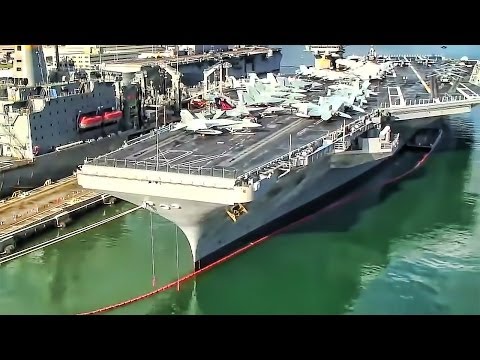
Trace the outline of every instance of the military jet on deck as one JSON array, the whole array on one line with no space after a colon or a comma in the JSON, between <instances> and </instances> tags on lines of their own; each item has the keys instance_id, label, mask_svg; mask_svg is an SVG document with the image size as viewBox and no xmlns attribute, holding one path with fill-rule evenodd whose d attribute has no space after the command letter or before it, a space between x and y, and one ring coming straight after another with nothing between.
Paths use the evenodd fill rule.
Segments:
<instances>
[{"instance_id":1,"label":"military jet on deck","mask_svg":"<svg viewBox=\"0 0 480 360\"><path fill-rule=\"evenodd\" d=\"M351 119L351 115L345 113L340 110L344 107L345 102L345 98L338 96L332 96L327 98L321 97L319 99L318 104L312 103L300 103L292 104L292 107L297 109L296 116L307 118L320 118L325 121L329 120L334 116L339 116Z\"/></svg>"},{"instance_id":2,"label":"military jet on deck","mask_svg":"<svg viewBox=\"0 0 480 360\"><path fill-rule=\"evenodd\" d=\"M233 133L247 128L255 128L263 126L248 119L237 119L227 118L225 119L219 118L217 114L213 119L207 119L203 114L199 113L195 116L187 110L181 110L180 114L181 120L180 122L175 124L171 131L185 130L190 131L204 135L219 135L223 133L222 129Z\"/></svg>"},{"instance_id":3,"label":"military jet on deck","mask_svg":"<svg viewBox=\"0 0 480 360\"><path fill-rule=\"evenodd\" d=\"M354 98L362 104L367 102L367 98L373 95L374 96L379 94L369 89L370 84L370 80L365 80L360 87L360 82L357 78L356 80L352 82L352 85L341 84L331 85L327 88L334 91L334 95L346 97L354 96Z\"/></svg>"}]
</instances>

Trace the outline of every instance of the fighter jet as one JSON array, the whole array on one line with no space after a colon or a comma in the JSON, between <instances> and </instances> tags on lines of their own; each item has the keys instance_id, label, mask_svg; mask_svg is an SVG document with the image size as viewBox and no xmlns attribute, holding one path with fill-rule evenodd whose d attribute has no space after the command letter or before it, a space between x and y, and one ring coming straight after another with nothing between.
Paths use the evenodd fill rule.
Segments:
<instances>
[{"instance_id":1,"label":"fighter jet","mask_svg":"<svg viewBox=\"0 0 480 360\"><path fill-rule=\"evenodd\" d=\"M312 91L317 88L321 87L321 84L316 82L301 80L303 79L299 79L292 77L276 77L277 81L287 87L292 87L296 88L305 89L308 91Z\"/></svg>"},{"instance_id":2,"label":"fighter jet","mask_svg":"<svg viewBox=\"0 0 480 360\"><path fill-rule=\"evenodd\" d=\"M273 73L267 73L266 79L259 79L256 74L252 74L250 77L251 82L249 83L252 85L259 84L261 88L264 87L268 91L274 91L275 93L279 92L280 94L287 93L306 93L307 90L298 86L293 86L285 83L285 78L280 77L276 77Z\"/></svg>"},{"instance_id":3,"label":"fighter jet","mask_svg":"<svg viewBox=\"0 0 480 360\"><path fill-rule=\"evenodd\" d=\"M258 108L254 107L247 107L243 101L243 97L240 97L235 106L233 100L225 97L216 99L216 103L217 109L229 117L237 117L237 118L251 115L251 111L252 112L258 111Z\"/></svg>"},{"instance_id":4,"label":"fighter jet","mask_svg":"<svg viewBox=\"0 0 480 360\"><path fill-rule=\"evenodd\" d=\"M366 80L383 79L389 71L390 71L394 68L394 64L391 60L384 63L379 64L372 62L368 61L361 66L349 70L346 72L353 75L362 80Z\"/></svg>"},{"instance_id":5,"label":"fighter jet","mask_svg":"<svg viewBox=\"0 0 480 360\"><path fill-rule=\"evenodd\" d=\"M362 107L355 104L356 101L359 101L361 105L362 103L363 105L364 97L359 100L353 94L349 93L341 93L341 92L333 96L339 96L344 98L344 101L343 105L344 109L350 109L357 112L364 113L365 113L365 111Z\"/></svg>"},{"instance_id":6,"label":"fighter jet","mask_svg":"<svg viewBox=\"0 0 480 360\"><path fill-rule=\"evenodd\" d=\"M367 102L367 98L373 95L378 95L378 93L373 91L369 89L370 84L370 80L365 80L360 87L360 81L357 79L352 82L352 85L340 84L331 85L327 88L334 91L335 95L347 97L351 95L358 101L362 104Z\"/></svg>"},{"instance_id":7,"label":"fighter jet","mask_svg":"<svg viewBox=\"0 0 480 360\"><path fill-rule=\"evenodd\" d=\"M247 86L247 92L250 93L255 94L257 93L262 95L269 96L276 98L282 98L286 99L297 100L306 96L305 94L297 93L289 91L290 90L285 91L282 89L256 82L253 86Z\"/></svg>"},{"instance_id":8,"label":"fighter jet","mask_svg":"<svg viewBox=\"0 0 480 360\"><path fill-rule=\"evenodd\" d=\"M334 116L339 116L350 119L353 118L349 115L339 110L344 106L345 101L343 97L335 96L326 98L320 97L318 103L319 104L309 103L299 103L291 105L298 110L296 116L307 118L320 118L325 121L329 120Z\"/></svg>"},{"instance_id":9,"label":"fighter jet","mask_svg":"<svg viewBox=\"0 0 480 360\"><path fill-rule=\"evenodd\" d=\"M248 106L255 106L266 107L272 105L278 105L285 102L286 99L273 96L269 94L261 93L254 88L248 87L246 93L241 90L237 90L237 93L240 99Z\"/></svg>"},{"instance_id":10,"label":"fighter jet","mask_svg":"<svg viewBox=\"0 0 480 360\"><path fill-rule=\"evenodd\" d=\"M218 117L216 113L212 119L207 119L203 114L199 113L196 118L187 110L181 110L180 114L181 120L180 122L175 124L171 131L177 131L182 129L188 131L190 131L204 135L219 135L224 132L221 130L226 130L232 133L247 128L254 128L261 127L261 124L255 123L248 119L239 120L233 119L223 119Z\"/></svg>"},{"instance_id":11,"label":"fighter jet","mask_svg":"<svg viewBox=\"0 0 480 360\"><path fill-rule=\"evenodd\" d=\"M358 76L344 72L336 71L328 69L317 69L314 67L308 67L304 65L300 65L299 69L296 72L297 75L305 76L310 78L326 80L333 81L337 80L352 79L356 78Z\"/></svg>"}]
</instances>

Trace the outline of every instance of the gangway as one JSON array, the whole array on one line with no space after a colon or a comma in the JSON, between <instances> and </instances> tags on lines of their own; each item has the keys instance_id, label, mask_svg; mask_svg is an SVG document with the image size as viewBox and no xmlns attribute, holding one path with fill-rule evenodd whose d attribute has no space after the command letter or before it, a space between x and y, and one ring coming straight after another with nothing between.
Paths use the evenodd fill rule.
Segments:
<instances>
[{"instance_id":1,"label":"gangway","mask_svg":"<svg viewBox=\"0 0 480 360\"><path fill-rule=\"evenodd\" d=\"M473 106L480 104L480 96L478 95L466 97L467 96L456 95L458 96L444 96L440 98L428 99L412 99L406 100L404 104L396 104L382 103L379 107L384 114L388 114L396 120L404 120L415 119L466 113L470 112Z\"/></svg>"}]
</instances>

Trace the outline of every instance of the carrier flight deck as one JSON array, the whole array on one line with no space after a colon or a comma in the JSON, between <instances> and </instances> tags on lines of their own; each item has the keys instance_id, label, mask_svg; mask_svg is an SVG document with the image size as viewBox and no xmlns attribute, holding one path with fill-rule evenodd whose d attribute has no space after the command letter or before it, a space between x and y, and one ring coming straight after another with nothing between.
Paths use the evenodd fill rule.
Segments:
<instances>
[{"instance_id":1,"label":"carrier flight deck","mask_svg":"<svg viewBox=\"0 0 480 360\"><path fill-rule=\"evenodd\" d=\"M267 116L259 121L263 126L252 131L231 134L227 133L216 136L203 136L199 134L184 133L180 129L178 135L160 141L158 165L164 168L167 163L171 167L179 166L183 168L225 168L228 177L237 176L289 152L291 135L291 148L294 149L307 144L336 129L343 125L343 118L327 122L312 119L298 118L294 114ZM117 151L108 155L107 159L111 159L141 162L145 161L149 167L156 165L156 140L154 136L148 140ZM347 125L359 117L362 113L352 114L352 119L345 119Z\"/></svg>"},{"instance_id":2,"label":"carrier flight deck","mask_svg":"<svg viewBox=\"0 0 480 360\"><path fill-rule=\"evenodd\" d=\"M436 64L428 66L412 63L412 66L395 67L391 75L386 77L385 81L382 82L379 90L378 103L383 104L394 105L399 104L402 99L407 105L421 99L427 100L431 98L431 85L430 76L436 72L437 86L437 97L449 96L458 97L467 97L478 96L479 88L468 81L472 72L473 67L462 66L455 69L451 66L447 64ZM453 75L451 80L447 82L440 82L441 73L448 74L456 74L460 76ZM464 78L454 87L454 80L461 77Z\"/></svg>"},{"instance_id":3,"label":"carrier flight deck","mask_svg":"<svg viewBox=\"0 0 480 360\"><path fill-rule=\"evenodd\" d=\"M184 168L201 168L206 169L216 167L225 169L225 176L237 176L280 156L289 152L290 146L294 149L309 143L331 131L338 129L345 120L347 125L364 114L356 112L349 112L353 119L347 119L336 117L329 122L311 118L299 118L287 110L287 115L275 115L263 117L259 121L263 126L252 131L214 136L206 136L178 131L177 135L160 139L158 165L160 170L168 165L173 168L177 166ZM379 94L370 97L364 107L366 114L381 104L395 105L401 99L408 103L420 99L430 99L428 74L441 67L437 65L428 67L420 64L411 64L414 66L395 67L394 71L382 82L372 81L370 87ZM157 165L156 158L157 146L155 137L107 155L108 160L146 162L146 166L150 168ZM323 91L311 93L303 101L317 102L319 96L325 96L327 86L333 83L325 83ZM460 83L452 96L464 96L460 90L467 87L475 88L475 85ZM446 95L452 84L440 84L438 91L439 96ZM462 67L462 73L466 79L470 76L471 68Z\"/></svg>"}]
</instances>

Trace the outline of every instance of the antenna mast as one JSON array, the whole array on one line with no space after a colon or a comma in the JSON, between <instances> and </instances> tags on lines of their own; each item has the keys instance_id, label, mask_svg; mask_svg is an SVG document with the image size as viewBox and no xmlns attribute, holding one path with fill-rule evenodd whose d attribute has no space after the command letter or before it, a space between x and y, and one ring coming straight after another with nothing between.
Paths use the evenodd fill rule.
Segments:
<instances>
[{"instance_id":1,"label":"antenna mast","mask_svg":"<svg viewBox=\"0 0 480 360\"><path fill-rule=\"evenodd\" d=\"M166 107L164 103L163 108L163 126L166 126Z\"/></svg>"},{"instance_id":2,"label":"antenna mast","mask_svg":"<svg viewBox=\"0 0 480 360\"><path fill-rule=\"evenodd\" d=\"M292 135L290 132L289 139L289 170L291 167L291 161L292 145Z\"/></svg>"},{"instance_id":3,"label":"antenna mast","mask_svg":"<svg viewBox=\"0 0 480 360\"><path fill-rule=\"evenodd\" d=\"M155 90L156 95L155 98L155 114L156 122L155 126L156 136L155 134L156 142L156 169L158 172L159 162L159 141L158 136L159 136L158 117L158 94Z\"/></svg>"}]
</instances>

